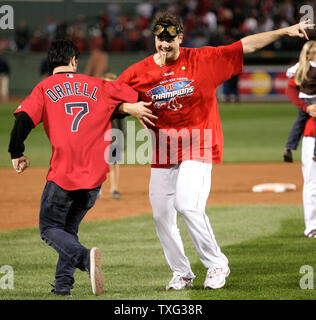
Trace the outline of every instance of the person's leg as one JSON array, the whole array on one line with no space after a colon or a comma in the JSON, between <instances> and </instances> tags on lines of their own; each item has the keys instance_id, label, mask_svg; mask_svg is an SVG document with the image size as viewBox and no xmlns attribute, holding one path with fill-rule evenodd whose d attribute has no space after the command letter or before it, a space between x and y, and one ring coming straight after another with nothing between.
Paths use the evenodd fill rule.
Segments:
<instances>
[{"instance_id":1,"label":"person's leg","mask_svg":"<svg viewBox=\"0 0 316 320\"><path fill-rule=\"evenodd\" d=\"M75 268L85 271L89 264L89 250L79 243L75 230L77 230L80 222L88 210L86 209L79 211L75 211L76 203L72 196L70 191L67 191L61 188L53 182L48 181L46 185L42 196L39 222L41 238L49 245L53 247L59 254L59 258L56 270L56 278L55 289L58 291L66 291L72 289L73 279L73 275ZM69 232L69 226L72 225L72 232ZM69 224L69 220L74 221ZM97 196L97 191L94 195Z\"/></svg>"},{"instance_id":2,"label":"person's leg","mask_svg":"<svg viewBox=\"0 0 316 320\"><path fill-rule=\"evenodd\" d=\"M222 253L217 243L208 217L205 212L206 202L210 193L212 164L205 163L194 161L183 161L180 166L177 182L175 204L175 208L181 215L185 223L191 238L203 264L206 268L227 266L228 262L226 256Z\"/></svg>"},{"instance_id":3,"label":"person's leg","mask_svg":"<svg viewBox=\"0 0 316 320\"><path fill-rule=\"evenodd\" d=\"M166 260L173 272L173 276L179 276L188 279L192 279L196 276L192 272L189 260L185 254L183 244L177 224L177 213L174 207L175 193L175 189L178 172L178 167L173 167L164 169L158 168L152 168L151 172L149 192L150 196L150 200L153 212L153 217L157 234L162 246Z\"/></svg>"},{"instance_id":4,"label":"person's leg","mask_svg":"<svg viewBox=\"0 0 316 320\"><path fill-rule=\"evenodd\" d=\"M91 189L83 189L74 191L70 191L70 196L73 202L72 206L67 217L65 225L65 231L66 231L75 236L78 241L78 234L79 226L86 213L93 207L96 201L98 192L99 192L101 186Z\"/></svg>"},{"instance_id":5,"label":"person's leg","mask_svg":"<svg viewBox=\"0 0 316 320\"><path fill-rule=\"evenodd\" d=\"M73 285L75 281L74 278L74 274L76 269L69 260L66 255L62 254L59 254L59 255L56 267L55 277L54 284L54 288L52 292L54 292L54 291L58 293L62 292L66 293L70 293L70 290L73 289Z\"/></svg>"},{"instance_id":6,"label":"person's leg","mask_svg":"<svg viewBox=\"0 0 316 320\"><path fill-rule=\"evenodd\" d=\"M302 171L304 180L303 191L303 200L304 214L305 228L304 233L307 237L311 231L316 230L316 163L312 159L313 149L314 151L315 139L312 137L303 137L302 146Z\"/></svg>"},{"instance_id":7,"label":"person's leg","mask_svg":"<svg viewBox=\"0 0 316 320\"><path fill-rule=\"evenodd\" d=\"M123 138L120 132L119 131L119 119L113 119L112 122L111 141L109 153L109 161L108 159L110 170L109 176L110 184L109 192L110 194L110 198L115 199L120 199L120 195L117 189L118 187L117 174L115 164L119 161L118 157L119 155L118 151L119 143ZM102 197L101 191L98 197Z\"/></svg>"},{"instance_id":8,"label":"person's leg","mask_svg":"<svg viewBox=\"0 0 316 320\"><path fill-rule=\"evenodd\" d=\"M298 111L297 118L293 125L289 135L288 140L286 144L286 148L292 150L296 150L298 146L300 140L304 129L306 121L310 118L309 114L299 109Z\"/></svg>"},{"instance_id":9,"label":"person's leg","mask_svg":"<svg viewBox=\"0 0 316 320\"><path fill-rule=\"evenodd\" d=\"M310 116L306 113L303 111L299 109L298 111L297 118L292 127L286 143L285 149L283 154L283 158L285 162L293 162L292 150L296 150L297 148L303 132L305 125L306 122Z\"/></svg>"},{"instance_id":10,"label":"person's leg","mask_svg":"<svg viewBox=\"0 0 316 320\"><path fill-rule=\"evenodd\" d=\"M78 234L79 226L82 220L88 211L94 204L96 200L99 190L99 188L89 190L84 190L72 191L68 193L73 202L69 210L65 223L64 230L70 234L79 242ZM56 268L55 281L55 288L63 287L66 282L72 288L74 281L74 273L76 269L72 264L70 260L62 254L59 254L59 258L58 263ZM80 269L83 271L87 271L87 265L84 269Z\"/></svg>"},{"instance_id":11,"label":"person's leg","mask_svg":"<svg viewBox=\"0 0 316 320\"><path fill-rule=\"evenodd\" d=\"M205 212L206 202L210 192L212 164L205 163L194 161L185 161L180 165L176 189L175 208L181 215L184 220L190 236L203 264L208 270L205 282L204 284L205 288L212 288L214 289L222 287L225 283L225 279L228 275L230 271L228 265L228 259L222 252L216 241L209 219Z\"/></svg>"},{"instance_id":12,"label":"person's leg","mask_svg":"<svg viewBox=\"0 0 316 320\"><path fill-rule=\"evenodd\" d=\"M121 199L121 193L119 190L119 184L120 172L119 163L122 163L124 160L124 152L126 140L126 119L115 119L116 121L115 123L116 129L120 130L123 136L115 138L117 139L113 145L114 150L113 151L113 156L116 160L111 164L110 165L110 190L111 198L117 200Z\"/></svg>"},{"instance_id":13,"label":"person's leg","mask_svg":"<svg viewBox=\"0 0 316 320\"><path fill-rule=\"evenodd\" d=\"M122 154L120 145L124 144L125 143L121 141L123 138L123 134L120 135L122 136L117 135L117 136L112 135L112 141L110 147L109 163L110 169L110 197L113 199L119 200L121 197L121 195L118 188L119 178L119 168L118 161L119 163L122 159ZM115 126L115 130L120 130L119 128L119 124L118 119L114 119L117 121L112 121L113 126Z\"/></svg>"},{"instance_id":14,"label":"person's leg","mask_svg":"<svg viewBox=\"0 0 316 320\"><path fill-rule=\"evenodd\" d=\"M304 129L306 121L310 118L309 114L299 109L298 111L297 118L293 125L291 130L286 144L286 148L290 150L296 150L298 146L300 140Z\"/></svg>"},{"instance_id":15,"label":"person's leg","mask_svg":"<svg viewBox=\"0 0 316 320\"><path fill-rule=\"evenodd\" d=\"M117 199L118 201L121 197L121 195L119 191L119 165L116 161L115 163L110 164L110 194L112 199Z\"/></svg>"}]
</instances>

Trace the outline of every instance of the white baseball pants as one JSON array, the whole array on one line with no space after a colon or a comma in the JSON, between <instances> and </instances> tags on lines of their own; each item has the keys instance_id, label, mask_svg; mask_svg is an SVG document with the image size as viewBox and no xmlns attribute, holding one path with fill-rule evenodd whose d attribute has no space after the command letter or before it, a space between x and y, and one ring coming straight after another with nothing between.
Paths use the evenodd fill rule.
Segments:
<instances>
[{"instance_id":1,"label":"white baseball pants","mask_svg":"<svg viewBox=\"0 0 316 320\"><path fill-rule=\"evenodd\" d=\"M303 137L302 142L302 150L301 154L302 170L304 180L303 191L303 201L304 215L305 227L304 234L306 235L312 230L316 229L316 162L312 160L314 150L315 140L313 137Z\"/></svg>"},{"instance_id":2,"label":"white baseball pants","mask_svg":"<svg viewBox=\"0 0 316 320\"><path fill-rule=\"evenodd\" d=\"M206 202L210 192L212 164L205 163L189 160L170 168L152 168L149 188L150 200L153 212L153 217L158 237L160 241L167 261L174 275L179 275L186 278L194 278L195 276L191 269L190 262L185 254L183 244L177 224L177 212L180 214L184 221L189 234L198 253L201 261L206 268L215 267L222 267L227 265L228 261L226 257L221 251L215 239L208 217L205 212Z\"/></svg>"}]
</instances>

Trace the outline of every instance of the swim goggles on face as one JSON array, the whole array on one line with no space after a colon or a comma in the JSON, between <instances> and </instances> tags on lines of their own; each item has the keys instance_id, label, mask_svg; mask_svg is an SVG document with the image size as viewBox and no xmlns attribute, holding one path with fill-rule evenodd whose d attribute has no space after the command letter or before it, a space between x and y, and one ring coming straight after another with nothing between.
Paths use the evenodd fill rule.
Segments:
<instances>
[{"instance_id":1,"label":"swim goggles on face","mask_svg":"<svg viewBox=\"0 0 316 320\"><path fill-rule=\"evenodd\" d=\"M169 37L173 38L176 37L179 32L179 30L176 26L172 25L166 25L158 24L154 26L153 31L154 35L161 37L166 36L164 37Z\"/></svg>"}]
</instances>

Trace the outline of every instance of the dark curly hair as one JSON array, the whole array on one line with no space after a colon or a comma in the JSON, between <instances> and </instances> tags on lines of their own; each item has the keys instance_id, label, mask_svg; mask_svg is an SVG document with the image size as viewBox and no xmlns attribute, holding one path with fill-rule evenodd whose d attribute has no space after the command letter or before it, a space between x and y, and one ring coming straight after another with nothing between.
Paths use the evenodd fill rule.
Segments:
<instances>
[{"instance_id":1,"label":"dark curly hair","mask_svg":"<svg viewBox=\"0 0 316 320\"><path fill-rule=\"evenodd\" d=\"M167 11L159 11L155 16L153 21L152 30L154 30L154 27L159 24L165 25L164 24L176 26L179 31L179 33L183 33L184 31L183 22L182 24L181 18L174 15Z\"/></svg>"},{"instance_id":2,"label":"dark curly hair","mask_svg":"<svg viewBox=\"0 0 316 320\"><path fill-rule=\"evenodd\" d=\"M79 56L79 51L77 47L72 41L68 40L60 39L62 40L56 40L52 42L48 51L48 65L51 72L57 67L62 66L66 66L70 63L71 58L75 56L77 60Z\"/></svg>"}]
</instances>

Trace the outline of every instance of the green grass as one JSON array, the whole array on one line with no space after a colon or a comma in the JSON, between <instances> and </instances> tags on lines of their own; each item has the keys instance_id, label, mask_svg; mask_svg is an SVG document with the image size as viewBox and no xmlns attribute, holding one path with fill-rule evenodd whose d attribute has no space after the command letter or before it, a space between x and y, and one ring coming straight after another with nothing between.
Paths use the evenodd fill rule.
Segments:
<instances>
[{"instance_id":1,"label":"green grass","mask_svg":"<svg viewBox=\"0 0 316 320\"><path fill-rule=\"evenodd\" d=\"M286 141L291 128L296 118L297 112L297 108L289 103L249 103L247 104L236 104L224 105L219 107L224 137L224 149L223 158L224 162L262 162L283 161L282 156ZM300 159L300 149L293 153L295 161Z\"/></svg>"},{"instance_id":2,"label":"green grass","mask_svg":"<svg viewBox=\"0 0 316 320\"><path fill-rule=\"evenodd\" d=\"M224 288L212 291L204 291L203 284L206 270L202 265L180 218L179 223L186 250L196 276L193 289L179 292L166 292L164 288L171 276L155 231L151 215L144 215L116 220L83 222L80 228L80 241L88 247L99 246L103 253L103 263L105 275L106 289L101 297L92 297L88 275L78 270L75 275L76 281L72 298L59 298L51 295L49 283L53 283L57 254L53 249L41 241L37 228L0 232L0 266L11 265L14 269L14 290L0 290L0 300L45 300L49 299L112 300L134 299L139 300L288 300L316 300L316 290L302 290L299 285L302 275L299 271L301 266L308 265L316 268L315 241L303 236L304 223L302 207L297 205L267 205L265 206L245 206L209 207L208 212L218 242L230 261L231 273ZM220 104L220 113L224 136L224 162L282 161L282 152L290 129L295 119L297 111L291 103L242 103L240 104ZM41 125L34 129L26 141L26 153L30 158L33 166L48 166L51 152L51 147ZM1 104L0 109L0 167L11 167L11 162L7 151L10 133L14 120L12 113L17 106ZM299 149L294 155L294 159L298 162L300 155ZM137 122L137 131L141 128Z\"/></svg>"},{"instance_id":3,"label":"green grass","mask_svg":"<svg viewBox=\"0 0 316 320\"><path fill-rule=\"evenodd\" d=\"M291 127L295 120L297 112L297 108L290 103L253 103L227 104L221 103L219 108L224 135L224 147L223 162L255 162L282 161L282 153ZM29 157L33 166L48 166L51 152L51 148L41 124L31 132L25 143L26 148L25 152ZM9 155L7 151L10 133L13 123L13 118L12 113L16 107L15 105L0 105L0 167L11 167ZM293 154L296 161L300 159L300 153L299 150ZM136 133L141 127L137 120L136 125ZM136 142L136 147L142 144L144 147L144 142Z\"/></svg>"},{"instance_id":4,"label":"green grass","mask_svg":"<svg viewBox=\"0 0 316 320\"><path fill-rule=\"evenodd\" d=\"M316 268L315 240L303 236L304 225L302 207L297 205L267 205L263 206L233 206L227 207L219 206L209 207L207 212L210 218L219 245L230 261L231 273L224 288L210 291L202 289L206 270L202 265L181 219L178 220L186 251L196 276L193 289L167 292L164 288L172 276L168 267L155 231L151 214L115 220L82 222L79 234L81 242L88 247L99 246L103 253L103 267L106 285L104 293L98 297L92 296L88 277L86 273L79 271L75 273L76 282L72 294L73 298L60 298L51 295L49 282L53 282L57 253L40 240L37 228L0 232L0 265L11 265L14 270L14 290L0 290L0 300L34 299L39 300L53 299L142 300L296 300L316 300L316 290L302 290L299 285L301 277L300 269L304 264Z\"/></svg>"}]
</instances>

